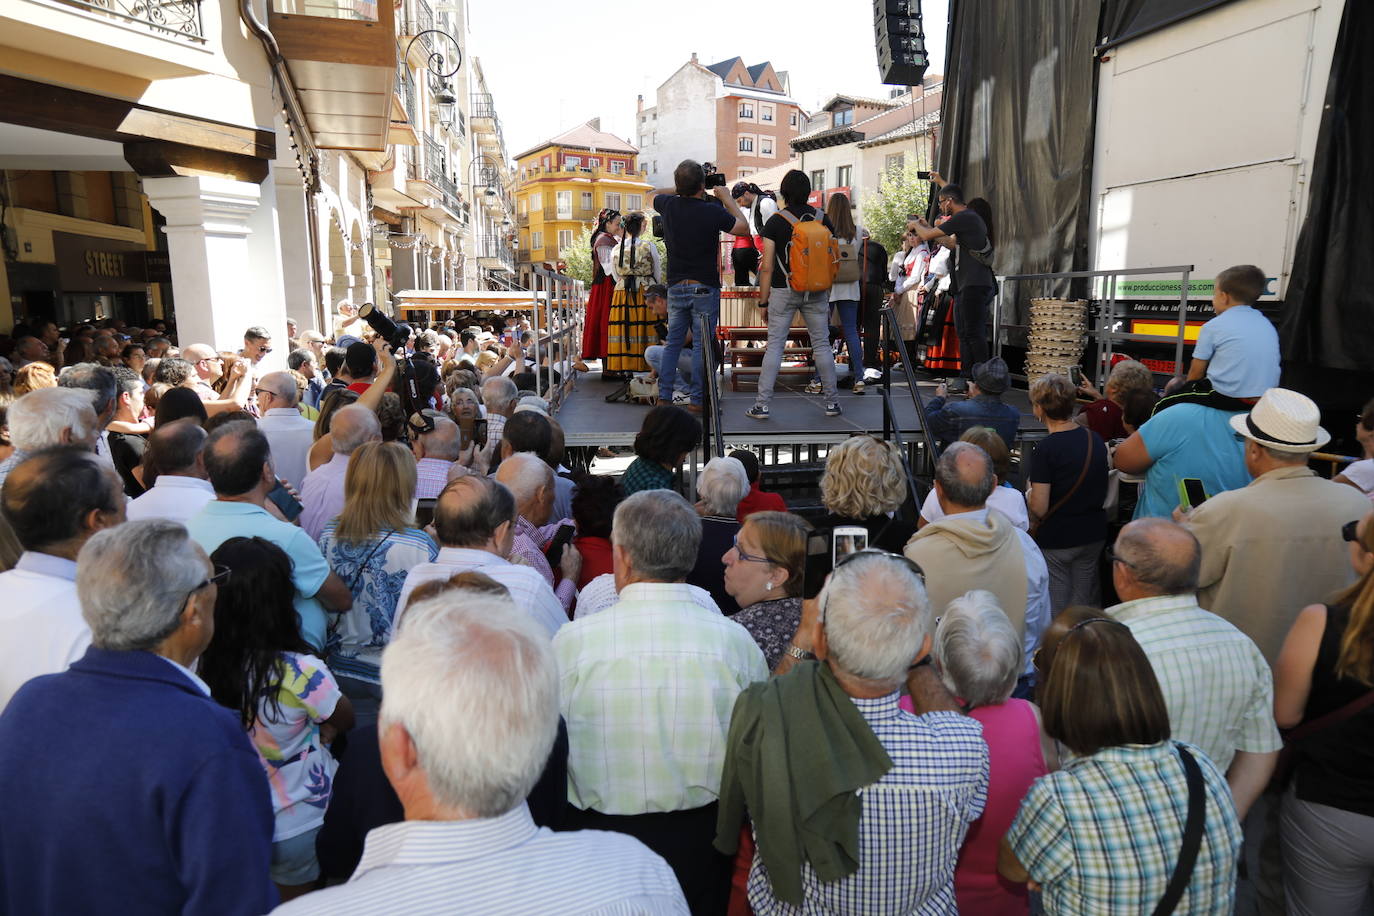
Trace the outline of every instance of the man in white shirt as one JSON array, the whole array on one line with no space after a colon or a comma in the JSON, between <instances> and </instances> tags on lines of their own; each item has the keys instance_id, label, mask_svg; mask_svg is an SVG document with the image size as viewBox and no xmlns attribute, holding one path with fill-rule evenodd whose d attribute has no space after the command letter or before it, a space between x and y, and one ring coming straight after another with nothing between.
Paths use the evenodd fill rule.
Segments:
<instances>
[{"instance_id":1,"label":"man in white shirt","mask_svg":"<svg viewBox=\"0 0 1374 916\"><path fill-rule=\"evenodd\" d=\"M553 746L558 724L558 670L541 627L514 611L508 599L469 591L446 593L416 604L386 650L381 673L386 699L377 735L381 765L405 812L405 820L371 830L354 876L345 884L308 894L273 911L279 914L348 914L469 912L474 913L635 913L647 916L685 916L688 910L674 874L661 858L631 837L605 832L552 832L534 825L525 800L538 779Z\"/></svg>"},{"instance_id":2,"label":"man in white shirt","mask_svg":"<svg viewBox=\"0 0 1374 916\"><path fill-rule=\"evenodd\" d=\"M215 498L214 490L208 479L202 452L207 434L194 418L184 418L156 428L149 438L148 463L158 472L154 486L128 504L127 512L129 520L161 518L184 524L200 512L205 504Z\"/></svg>"},{"instance_id":3,"label":"man in white shirt","mask_svg":"<svg viewBox=\"0 0 1374 916\"><path fill-rule=\"evenodd\" d=\"M277 474L299 491L306 477L308 453L314 442L314 424L301 415L298 409L299 392L293 377L286 371L265 374L255 389L259 410L258 427L268 439Z\"/></svg>"},{"instance_id":4,"label":"man in white shirt","mask_svg":"<svg viewBox=\"0 0 1374 916\"><path fill-rule=\"evenodd\" d=\"M301 528L317 541L325 526L342 511L345 500L344 483L351 454L364 444L382 439L380 425L376 414L364 405L352 404L338 410L331 421L330 432L333 454L332 459L306 474L300 489L303 510L299 519Z\"/></svg>"},{"instance_id":5,"label":"man in white shirt","mask_svg":"<svg viewBox=\"0 0 1374 916\"><path fill-rule=\"evenodd\" d=\"M517 607L534 619L551 638L569 618L543 575L528 566L512 564L509 559L515 535L517 515L515 499L506 487L490 478L479 475L470 475L453 481L437 500L433 523L440 549L436 562L420 564L410 571L399 596L395 624L399 626L411 592L421 584L471 570L483 573L506 587Z\"/></svg>"},{"instance_id":6,"label":"man in white shirt","mask_svg":"<svg viewBox=\"0 0 1374 916\"><path fill-rule=\"evenodd\" d=\"M84 447L66 446L42 450L15 467L0 493L0 509L24 550L14 569L0 573L0 704L1 711L18 688L33 677L64 671L85 652L91 638L76 592L76 557L84 543L98 531L125 521L125 498L118 474Z\"/></svg>"}]
</instances>

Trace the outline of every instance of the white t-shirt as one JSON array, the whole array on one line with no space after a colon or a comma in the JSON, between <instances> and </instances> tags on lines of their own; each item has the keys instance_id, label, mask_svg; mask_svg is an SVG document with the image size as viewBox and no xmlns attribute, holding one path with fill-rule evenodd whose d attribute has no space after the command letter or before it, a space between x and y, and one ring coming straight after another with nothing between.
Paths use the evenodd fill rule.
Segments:
<instances>
[{"instance_id":1,"label":"white t-shirt","mask_svg":"<svg viewBox=\"0 0 1374 916\"><path fill-rule=\"evenodd\" d=\"M280 658L282 678L277 698L280 708L279 716L268 698L260 703L258 718L248 733L262 761L269 783L275 816L274 842L300 835L322 825L325 809L332 795L332 781L338 764L321 740L319 725L332 716L342 694L334 676L319 658L299 653L283 652Z\"/></svg>"},{"instance_id":2,"label":"white t-shirt","mask_svg":"<svg viewBox=\"0 0 1374 916\"><path fill-rule=\"evenodd\" d=\"M1024 531L1029 531L1029 521L1026 501L1022 493L1010 487L998 485L993 491L986 504L988 508L998 510L1008 518L1014 526ZM945 516L933 488L929 493L921 509L921 516L928 524L937 521Z\"/></svg>"},{"instance_id":3,"label":"white t-shirt","mask_svg":"<svg viewBox=\"0 0 1374 916\"><path fill-rule=\"evenodd\" d=\"M1374 490L1374 459L1364 459L1352 463L1339 472L1367 494Z\"/></svg>"}]
</instances>

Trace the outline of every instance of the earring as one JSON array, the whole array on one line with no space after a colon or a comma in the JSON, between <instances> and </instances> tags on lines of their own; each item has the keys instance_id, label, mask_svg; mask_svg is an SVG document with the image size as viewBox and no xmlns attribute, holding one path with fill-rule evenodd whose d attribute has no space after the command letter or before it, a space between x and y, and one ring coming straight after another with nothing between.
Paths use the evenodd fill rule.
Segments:
<instances>
[{"instance_id":1,"label":"earring","mask_svg":"<svg viewBox=\"0 0 1374 916\"><path fill-rule=\"evenodd\" d=\"M772 582L768 581L765 585L766 590L769 591L773 590L774 586Z\"/></svg>"}]
</instances>

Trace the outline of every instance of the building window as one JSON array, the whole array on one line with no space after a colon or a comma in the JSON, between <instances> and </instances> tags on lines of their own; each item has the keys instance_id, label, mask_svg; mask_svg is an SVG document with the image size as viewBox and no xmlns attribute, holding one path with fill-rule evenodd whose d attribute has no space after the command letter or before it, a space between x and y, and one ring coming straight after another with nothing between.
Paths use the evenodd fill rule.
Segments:
<instances>
[{"instance_id":1,"label":"building window","mask_svg":"<svg viewBox=\"0 0 1374 916\"><path fill-rule=\"evenodd\" d=\"M833 127L839 127L846 126L853 123L853 108L836 111L833 114Z\"/></svg>"},{"instance_id":2,"label":"building window","mask_svg":"<svg viewBox=\"0 0 1374 916\"><path fill-rule=\"evenodd\" d=\"M754 141L752 137L746 136L741 136L738 141L738 150L741 152L747 152L752 153L754 150Z\"/></svg>"},{"instance_id":3,"label":"building window","mask_svg":"<svg viewBox=\"0 0 1374 916\"><path fill-rule=\"evenodd\" d=\"M904 153L886 155L885 160L885 171L890 172L896 172L901 171L904 167Z\"/></svg>"},{"instance_id":4,"label":"building window","mask_svg":"<svg viewBox=\"0 0 1374 916\"><path fill-rule=\"evenodd\" d=\"M581 194L581 209L589 211L594 208L594 199L593 192L589 191L583 191Z\"/></svg>"},{"instance_id":5,"label":"building window","mask_svg":"<svg viewBox=\"0 0 1374 916\"><path fill-rule=\"evenodd\" d=\"M760 104L759 112L761 121L769 123L774 122L775 107L770 104Z\"/></svg>"},{"instance_id":6,"label":"building window","mask_svg":"<svg viewBox=\"0 0 1374 916\"><path fill-rule=\"evenodd\" d=\"M825 188L825 171L823 169L812 171L810 176L813 191L823 191Z\"/></svg>"},{"instance_id":7,"label":"building window","mask_svg":"<svg viewBox=\"0 0 1374 916\"><path fill-rule=\"evenodd\" d=\"M790 113L790 117L789 121L790 127L795 128L798 126L798 116L795 111Z\"/></svg>"},{"instance_id":8,"label":"building window","mask_svg":"<svg viewBox=\"0 0 1374 916\"><path fill-rule=\"evenodd\" d=\"M565 166L574 168L581 165L581 157L577 156L567 156L564 160Z\"/></svg>"},{"instance_id":9,"label":"building window","mask_svg":"<svg viewBox=\"0 0 1374 916\"><path fill-rule=\"evenodd\" d=\"M617 192L607 192L605 195L605 204L606 208L617 210L621 210L621 194Z\"/></svg>"},{"instance_id":10,"label":"building window","mask_svg":"<svg viewBox=\"0 0 1374 916\"><path fill-rule=\"evenodd\" d=\"M530 198L530 206L531 210L536 211L542 210L543 206L542 197L542 192L534 192Z\"/></svg>"},{"instance_id":11,"label":"building window","mask_svg":"<svg viewBox=\"0 0 1374 916\"><path fill-rule=\"evenodd\" d=\"M568 229L558 230L557 236L558 246L561 249L566 249L572 245L572 230Z\"/></svg>"},{"instance_id":12,"label":"building window","mask_svg":"<svg viewBox=\"0 0 1374 916\"><path fill-rule=\"evenodd\" d=\"M850 187L852 176L852 165L841 165L836 167L836 187Z\"/></svg>"},{"instance_id":13,"label":"building window","mask_svg":"<svg viewBox=\"0 0 1374 916\"><path fill-rule=\"evenodd\" d=\"M625 163L621 160L610 160L610 166L611 172L615 174L623 174L625 170Z\"/></svg>"},{"instance_id":14,"label":"building window","mask_svg":"<svg viewBox=\"0 0 1374 916\"><path fill-rule=\"evenodd\" d=\"M572 219L572 191L556 191L557 213L557 218L562 219Z\"/></svg>"},{"instance_id":15,"label":"building window","mask_svg":"<svg viewBox=\"0 0 1374 916\"><path fill-rule=\"evenodd\" d=\"M635 211L641 209L643 205L642 195L638 194L629 194L626 198L627 207L629 211Z\"/></svg>"},{"instance_id":16,"label":"building window","mask_svg":"<svg viewBox=\"0 0 1374 916\"><path fill-rule=\"evenodd\" d=\"M760 155L770 157L774 155L774 138L765 136L760 138Z\"/></svg>"},{"instance_id":17,"label":"building window","mask_svg":"<svg viewBox=\"0 0 1374 916\"><path fill-rule=\"evenodd\" d=\"M532 241L531 245L532 249L543 249L543 240L542 231L532 231Z\"/></svg>"},{"instance_id":18,"label":"building window","mask_svg":"<svg viewBox=\"0 0 1374 916\"><path fill-rule=\"evenodd\" d=\"M738 170L738 174L740 178L744 178L749 177L753 175L755 170L747 168L742 168Z\"/></svg>"},{"instance_id":19,"label":"building window","mask_svg":"<svg viewBox=\"0 0 1374 916\"><path fill-rule=\"evenodd\" d=\"M528 215L529 200L521 198L518 203L518 213L521 215Z\"/></svg>"},{"instance_id":20,"label":"building window","mask_svg":"<svg viewBox=\"0 0 1374 916\"><path fill-rule=\"evenodd\" d=\"M585 164L586 167L599 167L601 163L600 159L595 157L588 157Z\"/></svg>"},{"instance_id":21,"label":"building window","mask_svg":"<svg viewBox=\"0 0 1374 916\"><path fill-rule=\"evenodd\" d=\"M739 109L739 118L742 120L753 120L755 116L753 102L741 102Z\"/></svg>"}]
</instances>

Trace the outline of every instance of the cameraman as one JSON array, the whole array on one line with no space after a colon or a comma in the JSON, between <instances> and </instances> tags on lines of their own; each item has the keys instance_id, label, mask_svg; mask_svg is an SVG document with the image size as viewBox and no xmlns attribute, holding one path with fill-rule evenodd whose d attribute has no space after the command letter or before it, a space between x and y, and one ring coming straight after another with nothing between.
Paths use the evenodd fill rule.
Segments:
<instances>
[{"instance_id":1,"label":"cameraman","mask_svg":"<svg viewBox=\"0 0 1374 916\"><path fill-rule=\"evenodd\" d=\"M661 403L672 403L678 361L688 330L697 332L701 315L709 317L709 333L699 350L699 362L692 376L689 412L701 414L702 386L705 380L705 346L713 342L720 311L719 234L724 231L737 236L747 236L750 230L745 215L723 183L712 189L713 201L705 192L706 171L701 163L688 159L679 164L674 172L675 188L655 190L652 205L662 218L668 257L667 277L668 335L661 364L659 391Z\"/></svg>"}]
</instances>

